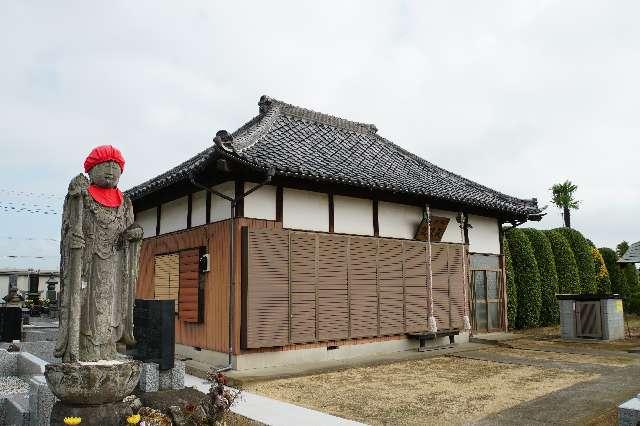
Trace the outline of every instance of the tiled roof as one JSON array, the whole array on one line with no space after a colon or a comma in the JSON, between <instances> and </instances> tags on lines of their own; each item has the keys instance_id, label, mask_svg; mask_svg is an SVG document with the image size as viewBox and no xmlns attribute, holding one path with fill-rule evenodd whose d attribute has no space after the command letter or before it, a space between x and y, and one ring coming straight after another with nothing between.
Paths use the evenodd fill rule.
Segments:
<instances>
[{"instance_id":1,"label":"tiled roof","mask_svg":"<svg viewBox=\"0 0 640 426\"><path fill-rule=\"evenodd\" d=\"M523 217L540 213L536 200L525 200L509 196L476 183L441 168L409 152L377 134L377 129L374 125L355 122L301 108L263 96L259 103L260 114L232 134L228 141L213 146L184 163L153 179L127 191L134 200L183 178L206 165L216 151L252 166L266 169L273 167L277 175L290 176L349 185L375 190L415 194Z\"/></svg>"},{"instance_id":2,"label":"tiled roof","mask_svg":"<svg viewBox=\"0 0 640 426\"><path fill-rule=\"evenodd\" d=\"M618 261L618 263L640 263L640 241L630 245L628 249L622 257Z\"/></svg>"}]
</instances>

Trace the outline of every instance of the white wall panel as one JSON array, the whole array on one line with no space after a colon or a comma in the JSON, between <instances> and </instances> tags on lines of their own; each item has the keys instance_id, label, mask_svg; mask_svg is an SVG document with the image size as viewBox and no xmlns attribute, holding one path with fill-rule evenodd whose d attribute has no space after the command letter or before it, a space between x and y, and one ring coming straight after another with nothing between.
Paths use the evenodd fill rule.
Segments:
<instances>
[{"instance_id":1,"label":"white wall panel","mask_svg":"<svg viewBox=\"0 0 640 426\"><path fill-rule=\"evenodd\" d=\"M211 208L211 213L210 222L216 222L221 220L230 219L230 202L212 193ZM211 188L230 197L235 197L235 181L227 181Z\"/></svg>"},{"instance_id":2,"label":"white wall panel","mask_svg":"<svg viewBox=\"0 0 640 426\"><path fill-rule=\"evenodd\" d=\"M328 232L329 226L328 194L294 189L283 188L283 228L299 229Z\"/></svg>"},{"instance_id":3,"label":"white wall panel","mask_svg":"<svg viewBox=\"0 0 640 426\"><path fill-rule=\"evenodd\" d=\"M191 226L193 227L203 225L206 223L206 191L203 190L192 194L192 207Z\"/></svg>"},{"instance_id":4,"label":"white wall panel","mask_svg":"<svg viewBox=\"0 0 640 426\"><path fill-rule=\"evenodd\" d=\"M334 195L334 232L339 233L343 233L363 235L373 235L374 231L373 226L373 203L371 199L366 199Z\"/></svg>"},{"instance_id":5,"label":"white wall panel","mask_svg":"<svg viewBox=\"0 0 640 426\"><path fill-rule=\"evenodd\" d=\"M139 224L143 228L144 234L144 238L154 237L156 233L157 211L156 207L138 212L135 216L135 222Z\"/></svg>"},{"instance_id":6,"label":"white wall panel","mask_svg":"<svg viewBox=\"0 0 640 426\"><path fill-rule=\"evenodd\" d=\"M469 248L470 252L499 254L500 252L498 222L496 218L473 215L469 215L469 223L471 226L468 231L469 237Z\"/></svg>"},{"instance_id":7,"label":"white wall panel","mask_svg":"<svg viewBox=\"0 0 640 426\"><path fill-rule=\"evenodd\" d=\"M276 186L269 185L265 185L248 195L244 200L244 217L272 220L276 220ZM257 183L246 182L244 190L247 191L258 185Z\"/></svg>"},{"instance_id":8,"label":"white wall panel","mask_svg":"<svg viewBox=\"0 0 640 426\"><path fill-rule=\"evenodd\" d=\"M187 204L188 206L187 196L162 204L161 211L160 230L160 234L164 234L184 229L186 229L187 221Z\"/></svg>"},{"instance_id":9,"label":"white wall panel","mask_svg":"<svg viewBox=\"0 0 640 426\"><path fill-rule=\"evenodd\" d=\"M450 219L446 229L441 240L443 242L452 242L459 243L463 242L463 238L461 232L460 226L456 220L457 212L447 211L445 210L431 209L431 215L433 216L446 217Z\"/></svg>"},{"instance_id":10,"label":"white wall panel","mask_svg":"<svg viewBox=\"0 0 640 426\"><path fill-rule=\"evenodd\" d=\"M415 206L379 201L378 208L379 236L388 237L409 239L413 239L418 226L422 218L422 208Z\"/></svg>"}]
</instances>

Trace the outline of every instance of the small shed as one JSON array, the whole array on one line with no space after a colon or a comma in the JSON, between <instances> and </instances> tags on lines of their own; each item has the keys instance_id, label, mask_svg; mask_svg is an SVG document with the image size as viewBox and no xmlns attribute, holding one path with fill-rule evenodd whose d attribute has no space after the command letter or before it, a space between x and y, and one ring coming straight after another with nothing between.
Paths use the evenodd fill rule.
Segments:
<instances>
[{"instance_id":1,"label":"small shed","mask_svg":"<svg viewBox=\"0 0 640 426\"><path fill-rule=\"evenodd\" d=\"M607 340L624 339L624 325L622 297L616 294L603 296L597 295L559 294L557 298L560 306L560 318L561 338L566 339L585 338Z\"/></svg>"}]
</instances>

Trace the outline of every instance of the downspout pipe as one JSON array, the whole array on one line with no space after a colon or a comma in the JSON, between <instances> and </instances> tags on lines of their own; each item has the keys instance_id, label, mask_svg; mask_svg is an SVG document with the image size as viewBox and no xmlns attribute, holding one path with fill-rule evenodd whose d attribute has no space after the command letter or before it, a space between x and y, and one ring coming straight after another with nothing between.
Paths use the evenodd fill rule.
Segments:
<instances>
[{"instance_id":1,"label":"downspout pipe","mask_svg":"<svg viewBox=\"0 0 640 426\"><path fill-rule=\"evenodd\" d=\"M275 173L275 168L268 168L265 180L242 194L231 197L216 190L208 187L199 183L191 173L189 177L190 182L195 186L210 193L226 200L230 203L229 236L230 234L229 249L229 301L228 310L229 314L228 321L228 361L227 365L216 370L218 372L228 371L232 369L232 365L234 346L233 348L235 321L235 288L236 284L235 271L235 262L236 258L235 253L235 231L236 207L239 202L252 193L270 182L272 177Z\"/></svg>"}]
</instances>

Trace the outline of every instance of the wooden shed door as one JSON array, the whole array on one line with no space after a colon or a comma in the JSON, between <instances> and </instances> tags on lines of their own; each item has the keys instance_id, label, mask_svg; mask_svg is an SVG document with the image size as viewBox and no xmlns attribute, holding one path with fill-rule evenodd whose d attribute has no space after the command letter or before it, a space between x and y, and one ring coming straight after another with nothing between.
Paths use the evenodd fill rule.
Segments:
<instances>
[{"instance_id":1,"label":"wooden shed door","mask_svg":"<svg viewBox=\"0 0 640 426\"><path fill-rule=\"evenodd\" d=\"M601 307L600 301L576 301L576 333L577 337L602 338L601 315L600 311Z\"/></svg>"}]
</instances>

